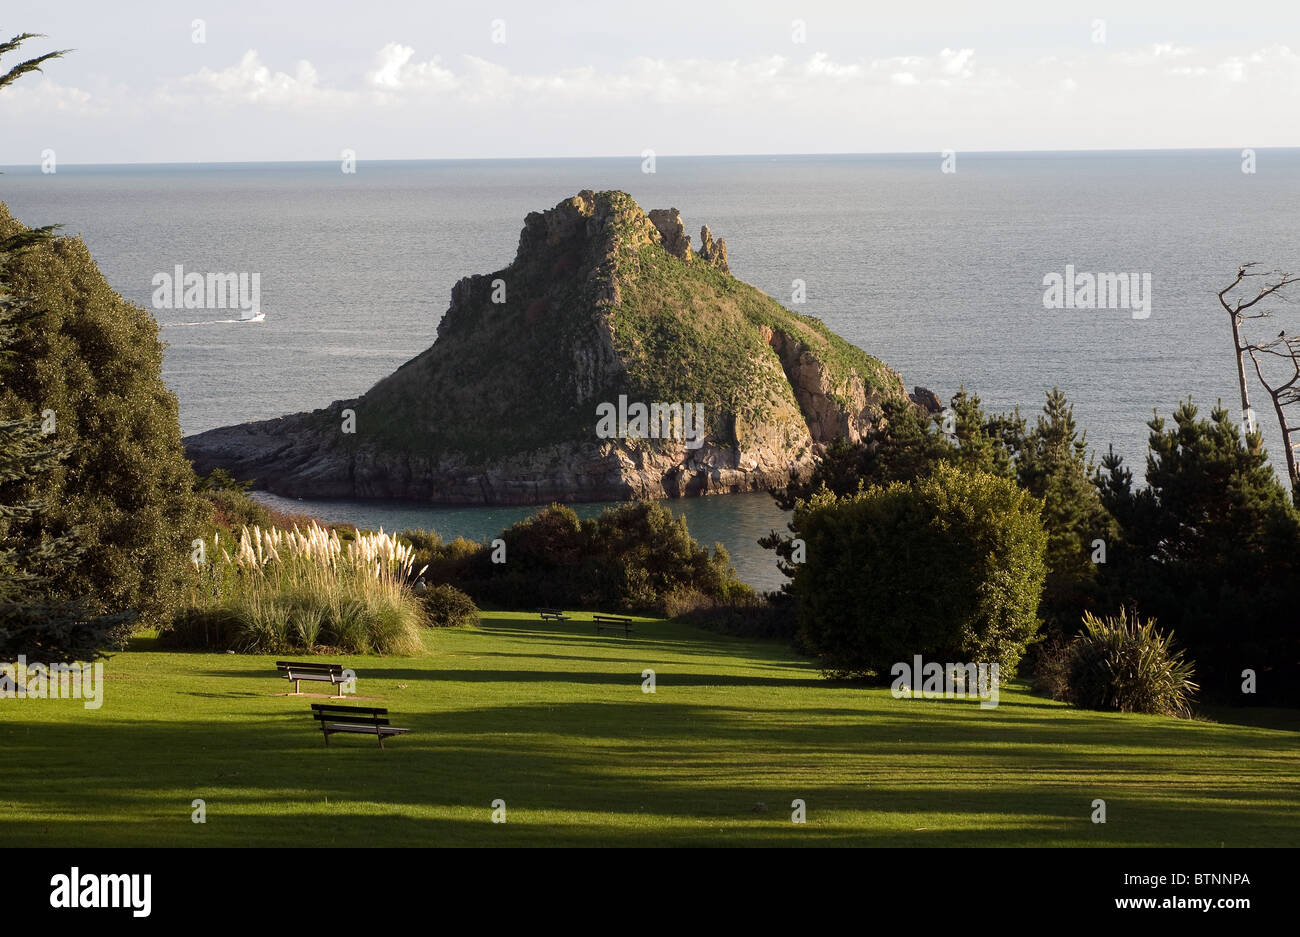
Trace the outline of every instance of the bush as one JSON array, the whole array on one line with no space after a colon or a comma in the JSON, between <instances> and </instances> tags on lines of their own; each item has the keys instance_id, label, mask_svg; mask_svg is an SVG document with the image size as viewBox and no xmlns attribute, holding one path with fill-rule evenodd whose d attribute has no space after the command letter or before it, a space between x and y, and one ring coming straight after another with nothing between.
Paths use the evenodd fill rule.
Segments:
<instances>
[{"instance_id":1,"label":"bush","mask_svg":"<svg viewBox=\"0 0 1300 937\"><path fill-rule=\"evenodd\" d=\"M173 620L170 626L159 633L158 646L165 649L203 649L220 650L233 649L239 639L241 627L239 619L230 608L186 608L181 610Z\"/></svg>"},{"instance_id":2,"label":"bush","mask_svg":"<svg viewBox=\"0 0 1300 937\"><path fill-rule=\"evenodd\" d=\"M421 596L421 600L427 624L432 627L450 627L473 626L479 624L479 611L470 596L449 584L439 584L430 588Z\"/></svg>"},{"instance_id":3,"label":"bush","mask_svg":"<svg viewBox=\"0 0 1300 937\"><path fill-rule=\"evenodd\" d=\"M1039 518L1039 503L1009 480L984 473L967 474L945 463L926 479L870 489L839 500L826 491L797 506L792 526L806 544L806 561L797 567L793 584L803 644L814 651L828 675L885 678L893 664L919 655L937 661L999 664L1001 679L1009 679L1040 624L1036 613L1045 575L1046 536Z\"/></svg>"},{"instance_id":4,"label":"bush","mask_svg":"<svg viewBox=\"0 0 1300 937\"><path fill-rule=\"evenodd\" d=\"M773 602L757 596L751 591L748 596L737 596L721 600L701 599L691 602L677 600L671 603L669 614L677 621L718 633L740 637L781 639L793 642L798 628L793 611L793 603L786 601Z\"/></svg>"},{"instance_id":5,"label":"bush","mask_svg":"<svg viewBox=\"0 0 1300 937\"><path fill-rule=\"evenodd\" d=\"M1173 633L1163 634L1156 630L1154 618L1140 624L1136 613L1129 615L1122 610L1116 617L1099 618L1087 612L1083 617L1084 629L1070 645L1068 698L1076 705L1088 709L1176 716L1188 716L1193 695L1198 688L1193 681L1194 665L1184 659L1184 651L1173 651Z\"/></svg>"},{"instance_id":6,"label":"bush","mask_svg":"<svg viewBox=\"0 0 1300 937\"><path fill-rule=\"evenodd\" d=\"M271 513L266 507L253 500L244 493L227 489L214 489L202 493L212 506L214 528L219 531L236 532L243 528L270 527L274 525Z\"/></svg>"},{"instance_id":7,"label":"bush","mask_svg":"<svg viewBox=\"0 0 1300 937\"><path fill-rule=\"evenodd\" d=\"M1026 657L1031 661L1033 677L1032 684L1034 690L1055 700L1064 701L1069 700L1069 673L1072 650L1070 642L1060 633L1053 633L1049 638L1034 645Z\"/></svg>"}]
</instances>

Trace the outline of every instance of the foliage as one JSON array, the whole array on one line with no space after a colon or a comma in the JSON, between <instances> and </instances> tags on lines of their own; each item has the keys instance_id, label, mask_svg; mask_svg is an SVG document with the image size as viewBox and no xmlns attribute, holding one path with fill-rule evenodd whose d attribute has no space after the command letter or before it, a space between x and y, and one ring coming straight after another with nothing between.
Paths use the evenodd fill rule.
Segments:
<instances>
[{"instance_id":1,"label":"foliage","mask_svg":"<svg viewBox=\"0 0 1300 937\"><path fill-rule=\"evenodd\" d=\"M1065 638L1062 632L1056 631L1032 646L1027 657L1032 667L1032 684L1034 691L1046 695L1055 700L1065 701L1069 699L1069 675L1071 656L1071 642Z\"/></svg>"},{"instance_id":2,"label":"foliage","mask_svg":"<svg viewBox=\"0 0 1300 937\"><path fill-rule=\"evenodd\" d=\"M434 627L453 627L474 626L479 623L479 610L469 595L451 585L443 583L435 585L427 589L420 597L427 624Z\"/></svg>"},{"instance_id":3,"label":"foliage","mask_svg":"<svg viewBox=\"0 0 1300 937\"><path fill-rule=\"evenodd\" d=\"M664 612L675 620L721 634L751 638L772 638L792 642L796 642L798 625L794 612L794 602L779 599L772 600L756 595L751 591L747 594L739 594L731 598L719 600L698 597L671 597Z\"/></svg>"},{"instance_id":4,"label":"foliage","mask_svg":"<svg viewBox=\"0 0 1300 937\"><path fill-rule=\"evenodd\" d=\"M1193 681L1194 665L1184 659L1184 652L1173 650L1173 634L1156 631L1154 618L1140 623L1135 612L1127 613L1122 609L1117 616L1099 618L1087 612L1083 617L1083 630L1070 645L1068 677L1068 699L1076 705L1090 709L1177 716L1189 716L1192 698L1198 687Z\"/></svg>"},{"instance_id":5,"label":"foliage","mask_svg":"<svg viewBox=\"0 0 1300 937\"><path fill-rule=\"evenodd\" d=\"M61 595L58 588L81 564L85 550L82 532L72 528L57 536L44 531L51 503L41 494L62 471L70 449L66 441L51 439L46 418L16 402L0 409L0 660L11 661L25 655L45 664L94 659L111 640L111 632L124 626L134 615L127 611L97 615L75 596ZM55 227L28 229L15 224L3 225L8 211L0 204L0 395L13 379L12 371L25 352L20 343L24 332L40 314L38 300L13 277L13 267L24 253L49 245ZM0 90L64 53L54 52L23 61L0 75ZM35 35L26 32L0 44L0 56L7 54Z\"/></svg>"},{"instance_id":6,"label":"foliage","mask_svg":"<svg viewBox=\"0 0 1300 937\"><path fill-rule=\"evenodd\" d=\"M161 638L163 646L231 649L249 653L312 652L324 647L352 653L409 654L421 649L418 627L424 622L421 608L407 583L412 574L412 549L389 534L358 532L348 543L335 531L313 525L304 530L244 528L233 556L215 535L204 562L195 562L189 602Z\"/></svg>"},{"instance_id":7,"label":"foliage","mask_svg":"<svg viewBox=\"0 0 1300 937\"><path fill-rule=\"evenodd\" d=\"M882 678L896 661L910 661L915 654L938 661L998 663L1003 680L1013 676L1020 658L1040 626L1036 613L1045 571L1046 535L1038 518L1040 505L1008 479L940 464L929 477L913 482L876 486L838 500L827 490L796 506L794 526L806 543L807 561L796 569L794 584L802 639L830 675Z\"/></svg>"},{"instance_id":8,"label":"foliage","mask_svg":"<svg viewBox=\"0 0 1300 937\"><path fill-rule=\"evenodd\" d=\"M23 421L43 414L54 423L50 441L68 454L55 469L14 482L11 498L44 503L39 531L53 540L72 538L88 548L49 583L52 601L83 601L89 615L119 614L113 643L124 641L131 612L144 624L162 624L177 610L184 587L190 542L204 529L206 506L194 492L194 476L181 448L176 399L161 381L162 350L156 322L141 308L124 302L106 283L80 239L43 239L8 260L4 269L4 291L24 298L24 314L9 328L7 370L0 391L0 421ZM32 234L0 207L0 240Z\"/></svg>"},{"instance_id":9,"label":"foliage","mask_svg":"<svg viewBox=\"0 0 1300 937\"><path fill-rule=\"evenodd\" d=\"M926 414L907 399L886 399L882 404L883 417L880 430L870 438L855 444L841 437L828 444L808 478L793 472L786 487L770 492L783 510L794 510L798 501L806 501L824 488L837 498L852 495L870 486L912 481L930 476L940 464L951 464L966 471L1011 477L1016 453L1023 447L1024 422L1017 417L989 416L984 412L980 398L962 388L950 399L951 425L944 426L945 414ZM774 531L759 540L760 545L775 552L778 566L787 577L794 577L793 543L798 534L791 525L789 536ZM794 586L786 582L781 591L790 595Z\"/></svg>"},{"instance_id":10,"label":"foliage","mask_svg":"<svg viewBox=\"0 0 1300 937\"><path fill-rule=\"evenodd\" d=\"M737 580L726 549L716 544L711 554L691 537L684 517L675 517L670 510L657 502L641 501L611 507L597 517L582 521L571 508L554 504L501 533L505 562L493 562L494 547L460 539L444 545L433 533L407 530L402 536L416 546L415 561L429 568L425 578L432 583L454 583L482 606L525 608L544 606L630 611L663 610L666 604L688 594L693 600L724 599L751 591Z\"/></svg>"},{"instance_id":11,"label":"foliage","mask_svg":"<svg viewBox=\"0 0 1300 937\"><path fill-rule=\"evenodd\" d=\"M1016 447L1015 470L1019 485L1043 502L1043 521L1049 537L1046 558L1048 570L1040 613L1054 631L1071 632L1081 613L1095 603L1099 564L1093 562L1095 540L1104 544L1113 539L1113 522L1093 481L1096 470L1087 452L1086 433L1080 433L1073 418L1073 408L1059 388L1052 388L1036 424Z\"/></svg>"},{"instance_id":12,"label":"foliage","mask_svg":"<svg viewBox=\"0 0 1300 937\"><path fill-rule=\"evenodd\" d=\"M1300 514L1270 467L1258 434L1244 439L1224 408L1216 406L1209 420L1197 419L1197 408L1188 400L1174 412L1172 427L1157 415L1151 422L1145 489L1133 486L1131 474L1113 452L1104 459L1097 480L1103 502L1118 522L1118 533L1102 574L1106 600L1115 605L1137 605L1172 629L1199 664L1200 683L1208 697L1234 702L1289 703L1300 699L1300 632L1295 625L1295 596L1300 593ZM1258 693L1252 697L1242 696L1242 677L1247 669L1258 674Z\"/></svg>"}]
</instances>

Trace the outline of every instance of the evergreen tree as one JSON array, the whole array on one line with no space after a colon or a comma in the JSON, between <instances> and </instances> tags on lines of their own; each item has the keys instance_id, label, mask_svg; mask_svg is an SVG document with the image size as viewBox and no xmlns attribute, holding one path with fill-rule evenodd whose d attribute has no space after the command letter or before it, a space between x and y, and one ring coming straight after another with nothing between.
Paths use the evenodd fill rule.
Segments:
<instances>
[{"instance_id":1,"label":"evergreen tree","mask_svg":"<svg viewBox=\"0 0 1300 937\"><path fill-rule=\"evenodd\" d=\"M1018 484L1043 502L1043 521L1048 533L1047 564L1049 569L1040 612L1050 626L1076 631L1082 614L1094 604L1098 564L1093 561L1096 540L1102 541L1101 549L1106 549L1113 537L1113 525L1093 479L1097 471L1087 452L1086 435L1078 430L1071 406L1063 392L1053 387L1033 429L1026 433L1015 464Z\"/></svg>"},{"instance_id":2,"label":"evergreen tree","mask_svg":"<svg viewBox=\"0 0 1300 937\"><path fill-rule=\"evenodd\" d=\"M1188 400L1173 414L1173 427L1157 416L1150 423L1147 488L1134 490L1131 474L1113 453L1106 458L1096 480L1103 501L1118 522L1119 536L1102 574L1109 604L1130 604L1171 628L1197 664L1198 679L1207 695L1238 703L1255 701L1294 702L1299 696L1296 680L1300 673L1300 628L1296 627L1294 603L1300 592L1300 514L1274 473L1258 433L1243 437L1223 406L1216 406L1209 420L1197 420L1197 408ZM1241 693L1246 669L1256 674L1257 692L1251 697Z\"/></svg>"}]
</instances>

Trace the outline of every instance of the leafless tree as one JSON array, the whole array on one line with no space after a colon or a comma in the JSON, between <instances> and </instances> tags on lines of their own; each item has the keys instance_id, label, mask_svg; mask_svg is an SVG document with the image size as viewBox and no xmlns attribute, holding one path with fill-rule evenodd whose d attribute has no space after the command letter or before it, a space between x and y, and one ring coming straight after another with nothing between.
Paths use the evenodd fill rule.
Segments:
<instances>
[{"instance_id":1,"label":"leafless tree","mask_svg":"<svg viewBox=\"0 0 1300 937\"><path fill-rule=\"evenodd\" d=\"M1248 342L1243 335L1242 325L1245 320L1268 318L1273 310L1260 303L1271 297L1288 302L1286 290L1300 281L1300 277L1278 270L1268 271L1254 270L1261 265L1256 261L1240 265L1235 280L1217 294L1220 304L1230 317L1241 399L1242 420L1250 432L1255 429L1253 415L1250 405L1245 359L1253 350L1260 351L1262 347ZM1247 298L1248 294L1233 296L1228 295L1244 285L1255 286L1253 297ZM1293 482L1295 477L1293 451L1288 447L1288 464ZM1283 422L1284 438L1289 446L1290 438ZM1263 280L1261 284L1247 282L1252 280ZM1260 374L1257 361L1255 370Z\"/></svg>"},{"instance_id":2,"label":"leafless tree","mask_svg":"<svg viewBox=\"0 0 1300 937\"><path fill-rule=\"evenodd\" d=\"M1300 492L1300 470L1297 466L1296 450L1300 442L1293 442L1293 435L1300 431L1300 426L1293 426L1288 421L1288 408L1300 404L1300 337L1287 337L1284 329L1275 339L1260 345L1248 344L1247 349L1259 380L1270 397L1282 432L1288 471L1293 493ZM1275 368L1269 377L1265 377L1265 368L1261 366L1261 359L1268 361L1275 358L1286 363L1282 368L1278 369L1276 360L1271 360ZM1280 376L1276 376L1278 370L1283 372Z\"/></svg>"}]
</instances>

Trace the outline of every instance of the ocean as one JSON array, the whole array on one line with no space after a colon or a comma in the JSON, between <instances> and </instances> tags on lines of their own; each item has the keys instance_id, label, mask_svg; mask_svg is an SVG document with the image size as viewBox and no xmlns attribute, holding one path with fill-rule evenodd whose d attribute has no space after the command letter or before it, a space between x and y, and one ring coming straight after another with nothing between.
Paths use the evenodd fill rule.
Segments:
<instances>
[{"instance_id":1,"label":"ocean","mask_svg":"<svg viewBox=\"0 0 1300 937\"><path fill-rule=\"evenodd\" d=\"M1235 374L1227 320L1215 297L1245 260L1300 271L1300 149L1261 149L1253 173L1244 173L1241 150L956 154L955 172L943 172L941 154L822 156L658 157L653 175L636 158L360 162L352 175L333 162L95 166L62 165L51 175L34 166L3 167L0 197L28 225L57 224L84 238L108 280L125 298L152 310L155 274L174 271L259 273L263 323L230 323L227 312L154 309L168 346L163 377L178 396L184 433L282 415L356 396L432 343L456 279L504 267L514 256L524 216L586 189L623 188L645 208L677 207L696 243L701 224L726 240L733 274L810 316L900 371L908 387L925 385L946 398L962 386L979 394L988 409L1035 413L1053 385L1066 391L1094 450L1114 446L1140 479L1153 409L1166 416L1189 394L1205 413L1220 398L1236 412ZM784 519L765 494L677 504L700 539L725 543L745 580L766 589L781 582L770 555L752 540ZM363 525L430 527L444 536L486 537L528 511L328 502L292 502L296 508ZM1044 309L1044 276L1076 272L1150 274L1152 306L1144 318L1126 309ZM1261 392L1253 390L1267 445L1281 467L1281 437ZM805 283L806 302L791 305L795 280Z\"/></svg>"}]
</instances>

